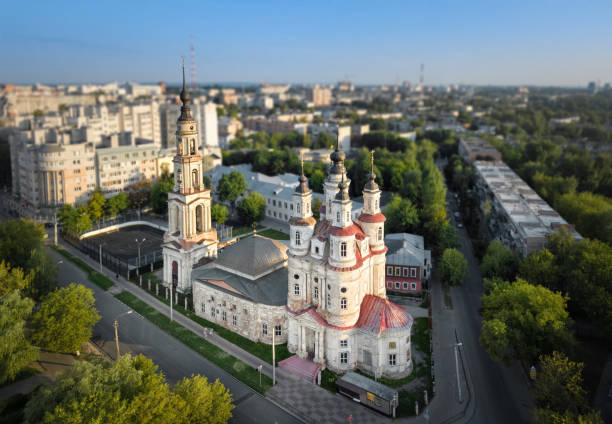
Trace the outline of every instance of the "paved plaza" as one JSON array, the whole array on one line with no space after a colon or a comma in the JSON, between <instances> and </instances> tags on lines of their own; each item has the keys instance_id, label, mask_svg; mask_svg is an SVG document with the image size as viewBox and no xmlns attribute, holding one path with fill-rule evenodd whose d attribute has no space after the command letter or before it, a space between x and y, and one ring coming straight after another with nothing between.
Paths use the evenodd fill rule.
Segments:
<instances>
[{"instance_id":1,"label":"paved plaza","mask_svg":"<svg viewBox=\"0 0 612 424\"><path fill-rule=\"evenodd\" d=\"M98 245L102 242L104 251L111 252L117 258L123 261L127 261L130 259L137 258L138 254L138 245L135 240L147 239L141 245L141 255L146 255L151 254L155 251L160 251L163 238L163 231L144 225L138 225L136 226L125 227L118 230L90 237L85 240Z\"/></svg>"}]
</instances>

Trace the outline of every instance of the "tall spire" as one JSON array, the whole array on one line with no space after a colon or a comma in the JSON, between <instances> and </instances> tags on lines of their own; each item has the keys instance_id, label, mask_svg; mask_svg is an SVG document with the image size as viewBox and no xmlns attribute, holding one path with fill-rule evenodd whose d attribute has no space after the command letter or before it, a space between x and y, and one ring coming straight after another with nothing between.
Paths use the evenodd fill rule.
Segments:
<instances>
[{"instance_id":1,"label":"tall spire","mask_svg":"<svg viewBox=\"0 0 612 424\"><path fill-rule=\"evenodd\" d=\"M304 174L304 165L303 154L301 154L301 174L299 178L300 183L296 188L295 192L298 193L306 194L310 192L310 190L307 184L307 179Z\"/></svg>"},{"instance_id":2,"label":"tall spire","mask_svg":"<svg viewBox=\"0 0 612 424\"><path fill-rule=\"evenodd\" d=\"M189 104L190 98L189 92L187 91L185 79L185 75L184 56L182 56L182 90L180 94L180 98L182 102L181 113L180 120L192 120Z\"/></svg>"},{"instance_id":3,"label":"tall spire","mask_svg":"<svg viewBox=\"0 0 612 424\"><path fill-rule=\"evenodd\" d=\"M336 150L330 155L331 161L332 159L333 164L330 170L330 174L344 174L345 172L344 163L345 155L342 151L340 145L339 137L337 136L336 146Z\"/></svg>"},{"instance_id":4,"label":"tall spire","mask_svg":"<svg viewBox=\"0 0 612 424\"><path fill-rule=\"evenodd\" d=\"M339 190L337 194L336 195L336 200L346 201L350 200L350 197L348 191L348 184L345 178L346 173L342 173L342 177L341 181L338 185Z\"/></svg>"},{"instance_id":5,"label":"tall spire","mask_svg":"<svg viewBox=\"0 0 612 424\"><path fill-rule=\"evenodd\" d=\"M378 185L375 181L376 177L376 175L374 172L374 150L371 150L371 171L369 175L369 179L365 186L365 189L371 191L375 191L379 189Z\"/></svg>"}]
</instances>

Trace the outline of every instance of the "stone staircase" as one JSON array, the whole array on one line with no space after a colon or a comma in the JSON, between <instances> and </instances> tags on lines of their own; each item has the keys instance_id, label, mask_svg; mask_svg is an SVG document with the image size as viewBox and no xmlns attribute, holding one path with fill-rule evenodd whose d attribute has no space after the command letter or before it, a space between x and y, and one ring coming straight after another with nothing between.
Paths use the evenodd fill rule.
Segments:
<instances>
[{"instance_id":1,"label":"stone staircase","mask_svg":"<svg viewBox=\"0 0 612 424\"><path fill-rule=\"evenodd\" d=\"M318 374L320 373L322 366L307 359L303 359L295 355L294 355L278 363L278 367L311 383L316 383Z\"/></svg>"}]
</instances>

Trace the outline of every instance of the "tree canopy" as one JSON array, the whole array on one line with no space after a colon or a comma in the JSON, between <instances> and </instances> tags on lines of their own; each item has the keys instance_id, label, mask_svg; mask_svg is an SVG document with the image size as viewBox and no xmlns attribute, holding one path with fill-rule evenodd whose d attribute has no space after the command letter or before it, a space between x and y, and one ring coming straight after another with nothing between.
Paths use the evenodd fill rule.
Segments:
<instances>
[{"instance_id":1,"label":"tree canopy","mask_svg":"<svg viewBox=\"0 0 612 424\"><path fill-rule=\"evenodd\" d=\"M21 268L12 268L3 261L0 264L0 296L14 291L25 291L30 288L34 275L32 271L26 275Z\"/></svg>"},{"instance_id":2,"label":"tree canopy","mask_svg":"<svg viewBox=\"0 0 612 424\"><path fill-rule=\"evenodd\" d=\"M480 341L493 360L508 362L513 359L517 359L533 362L541 354L549 353L555 350L568 348L572 342L572 337L568 330L569 316L566 307L568 299L559 293L555 293L540 285L533 285L522 279L518 279L512 283L508 282L494 283L491 292L482 298L482 305L483 321Z\"/></svg>"},{"instance_id":3,"label":"tree canopy","mask_svg":"<svg viewBox=\"0 0 612 424\"><path fill-rule=\"evenodd\" d=\"M179 381L172 392L162 374L158 372L158 367L149 359L141 355L137 356L124 355L116 361L99 360L90 362L78 361L58 378L54 386L44 386L35 391L25 408L26 423L52 423L59 422L71 424L86 423L145 424L162 423L186 424L191 423L214 424L226 423L229 419L233 408L231 396L225 387L217 381L211 385L204 377L196 376Z\"/></svg>"},{"instance_id":4,"label":"tree canopy","mask_svg":"<svg viewBox=\"0 0 612 424\"><path fill-rule=\"evenodd\" d=\"M489 245L482 260L481 269L484 278L496 278L504 280L510 280L515 277L518 267L518 255L511 250L507 249L499 240L493 240Z\"/></svg>"},{"instance_id":5,"label":"tree canopy","mask_svg":"<svg viewBox=\"0 0 612 424\"><path fill-rule=\"evenodd\" d=\"M458 285L463 283L467 273L467 262L463 254L458 250L454 248L446 248L441 257L439 266L441 279L451 285Z\"/></svg>"},{"instance_id":6,"label":"tree canopy","mask_svg":"<svg viewBox=\"0 0 612 424\"><path fill-rule=\"evenodd\" d=\"M92 291L82 285L73 283L67 287L58 289L47 295L34 315L32 320L35 330L32 339L38 345L52 351L63 352L75 352L80 350L82 345L91 338L93 325L101 319L94 306L95 299Z\"/></svg>"},{"instance_id":7,"label":"tree canopy","mask_svg":"<svg viewBox=\"0 0 612 424\"><path fill-rule=\"evenodd\" d=\"M174 178L166 171L164 171L157 181L154 184L152 188L150 198L150 202L151 206L156 213L167 213L168 196L168 192L172 190L174 186Z\"/></svg>"},{"instance_id":8,"label":"tree canopy","mask_svg":"<svg viewBox=\"0 0 612 424\"><path fill-rule=\"evenodd\" d=\"M252 191L249 195L242 199L238 207L238 214L242 222L247 225L251 225L264 219L265 217L266 206L265 199L261 194Z\"/></svg>"},{"instance_id":9,"label":"tree canopy","mask_svg":"<svg viewBox=\"0 0 612 424\"><path fill-rule=\"evenodd\" d=\"M31 362L37 360L39 355L38 349L32 346L25 336L24 330L27 320L31 313L34 303L30 298L22 298L19 292L15 291L0 295L0 384L13 380L21 370Z\"/></svg>"},{"instance_id":10,"label":"tree canopy","mask_svg":"<svg viewBox=\"0 0 612 424\"><path fill-rule=\"evenodd\" d=\"M217 190L221 200L229 202L233 205L238 198L246 191L247 187L243 174L233 169L230 173L222 176L217 185Z\"/></svg>"}]
</instances>

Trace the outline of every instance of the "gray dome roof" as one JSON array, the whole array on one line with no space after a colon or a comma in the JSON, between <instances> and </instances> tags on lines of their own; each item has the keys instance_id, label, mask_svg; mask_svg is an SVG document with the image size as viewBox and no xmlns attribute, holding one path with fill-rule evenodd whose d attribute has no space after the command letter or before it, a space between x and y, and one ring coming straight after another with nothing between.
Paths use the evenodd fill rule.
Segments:
<instances>
[{"instance_id":1,"label":"gray dome roof","mask_svg":"<svg viewBox=\"0 0 612 424\"><path fill-rule=\"evenodd\" d=\"M288 248L281 242L257 235L251 237L245 238L233 245L226 247L219 253L218 258L215 262L216 266L224 269L230 272L243 274L254 279L267 274L277 269L287 261L288 257L286 252Z\"/></svg>"}]
</instances>

